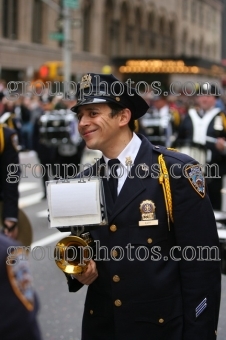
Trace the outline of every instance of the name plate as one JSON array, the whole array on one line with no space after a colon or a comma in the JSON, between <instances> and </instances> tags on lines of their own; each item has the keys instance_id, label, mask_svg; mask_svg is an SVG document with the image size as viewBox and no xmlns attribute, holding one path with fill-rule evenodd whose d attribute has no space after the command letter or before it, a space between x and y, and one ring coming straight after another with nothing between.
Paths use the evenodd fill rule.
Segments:
<instances>
[{"instance_id":1,"label":"name plate","mask_svg":"<svg viewBox=\"0 0 226 340\"><path fill-rule=\"evenodd\" d=\"M150 221L146 220L148 221L139 221L139 226L147 226L158 225L158 220L148 220Z\"/></svg>"}]
</instances>

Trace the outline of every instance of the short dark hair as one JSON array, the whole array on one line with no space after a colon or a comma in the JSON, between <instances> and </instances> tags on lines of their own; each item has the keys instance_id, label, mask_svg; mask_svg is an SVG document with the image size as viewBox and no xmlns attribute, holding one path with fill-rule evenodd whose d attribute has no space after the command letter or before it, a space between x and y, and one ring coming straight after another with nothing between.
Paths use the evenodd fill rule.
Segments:
<instances>
[{"instance_id":1,"label":"short dark hair","mask_svg":"<svg viewBox=\"0 0 226 340\"><path fill-rule=\"evenodd\" d=\"M123 107L114 103L110 102L107 103L109 107L110 107L112 111L111 112L111 117L113 117L117 115L118 113L124 109ZM131 131L134 131L135 129L135 121L132 115L131 114L131 118L128 124L129 127Z\"/></svg>"}]
</instances>

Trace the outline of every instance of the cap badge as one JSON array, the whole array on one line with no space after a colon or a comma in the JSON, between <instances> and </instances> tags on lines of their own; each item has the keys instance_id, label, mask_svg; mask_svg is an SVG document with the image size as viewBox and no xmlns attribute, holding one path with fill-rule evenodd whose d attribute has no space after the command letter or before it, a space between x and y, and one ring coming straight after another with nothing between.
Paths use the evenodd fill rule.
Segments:
<instances>
[{"instance_id":1,"label":"cap badge","mask_svg":"<svg viewBox=\"0 0 226 340\"><path fill-rule=\"evenodd\" d=\"M81 80L80 87L80 89L89 88L91 83L92 78L90 74L86 74L88 75L84 75Z\"/></svg>"},{"instance_id":2,"label":"cap badge","mask_svg":"<svg viewBox=\"0 0 226 340\"><path fill-rule=\"evenodd\" d=\"M139 226L145 226L154 225L158 225L158 220L156 219L155 212L155 205L153 201L149 200L145 200L141 202L140 206L141 218L143 220L139 221Z\"/></svg>"}]
</instances>

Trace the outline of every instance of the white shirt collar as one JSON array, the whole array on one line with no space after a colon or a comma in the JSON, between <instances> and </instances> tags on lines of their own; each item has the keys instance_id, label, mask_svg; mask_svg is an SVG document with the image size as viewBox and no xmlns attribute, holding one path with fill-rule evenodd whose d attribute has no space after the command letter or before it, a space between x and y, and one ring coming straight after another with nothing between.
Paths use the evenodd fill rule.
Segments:
<instances>
[{"instance_id":1,"label":"white shirt collar","mask_svg":"<svg viewBox=\"0 0 226 340\"><path fill-rule=\"evenodd\" d=\"M125 168L127 168L128 164L126 163L131 160L132 163L130 164L133 164L139 150L141 144L141 140L133 131L133 136L131 140L118 156L116 157ZM103 157L106 164L107 164L109 160L104 154Z\"/></svg>"}]
</instances>

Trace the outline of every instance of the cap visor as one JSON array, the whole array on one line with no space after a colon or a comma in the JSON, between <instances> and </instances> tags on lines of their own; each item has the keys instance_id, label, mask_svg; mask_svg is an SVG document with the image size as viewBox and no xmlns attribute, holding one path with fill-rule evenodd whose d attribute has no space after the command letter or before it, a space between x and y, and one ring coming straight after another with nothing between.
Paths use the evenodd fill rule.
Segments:
<instances>
[{"instance_id":1,"label":"cap visor","mask_svg":"<svg viewBox=\"0 0 226 340\"><path fill-rule=\"evenodd\" d=\"M84 98L84 100L78 101L76 105L70 109L73 110L71 111L77 112L77 108L81 106L91 104L95 104L107 102L107 100L98 98L94 98L88 97L90 98Z\"/></svg>"}]
</instances>

